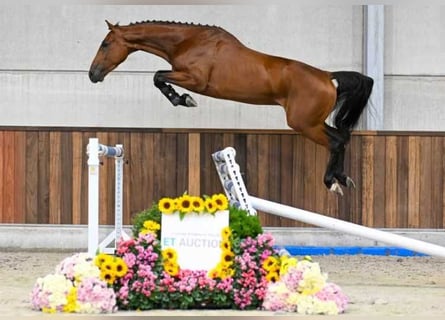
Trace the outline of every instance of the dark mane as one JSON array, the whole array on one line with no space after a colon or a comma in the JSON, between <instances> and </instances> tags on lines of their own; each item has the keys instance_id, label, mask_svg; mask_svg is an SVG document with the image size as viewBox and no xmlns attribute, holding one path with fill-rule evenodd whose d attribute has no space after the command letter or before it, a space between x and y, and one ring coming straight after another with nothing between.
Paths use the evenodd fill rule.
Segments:
<instances>
[{"instance_id":1,"label":"dark mane","mask_svg":"<svg viewBox=\"0 0 445 320\"><path fill-rule=\"evenodd\" d=\"M143 21L133 22L128 25L132 26L130 25L150 24L155 24L172 25L191 26L207 27L212 28L220 28L219 26L204 24L206 25L186 22L169 21L157 20L145 20L147 21Z\"/></svg>"}]
</instances>

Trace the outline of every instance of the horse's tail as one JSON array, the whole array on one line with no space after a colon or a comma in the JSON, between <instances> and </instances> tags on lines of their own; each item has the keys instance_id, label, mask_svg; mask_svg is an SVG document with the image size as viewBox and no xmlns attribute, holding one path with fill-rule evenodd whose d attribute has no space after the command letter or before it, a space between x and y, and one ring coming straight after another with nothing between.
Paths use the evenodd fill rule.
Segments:
<instances>
[{"instance_id":1,"label":"horse's tail","mask_svg":"<svg viewBox=\"0 0 445 320\"><path fill-rule=\"evenodd\" d=\"M366 105L372 90L373 84L374 83L373 79L358 72L346 71L332 72L332 78L338 82L337 93L337 99L335 108L336 112L334 119L334 123L337 129L351 131L357 123Z\"/></svg>"}]
</instances>

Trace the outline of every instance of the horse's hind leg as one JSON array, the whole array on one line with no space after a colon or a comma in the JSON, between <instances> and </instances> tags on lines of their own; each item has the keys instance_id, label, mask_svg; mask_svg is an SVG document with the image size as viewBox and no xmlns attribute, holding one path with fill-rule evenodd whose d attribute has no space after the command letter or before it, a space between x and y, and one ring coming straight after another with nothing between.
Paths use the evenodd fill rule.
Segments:
<instances>
[{"instance_id":1,"label":"horse's hind leg","mask_svg":"<svg viewBox=\"0 0 445 320\"><path fill-rule=\"evenodd\" d=\"M186 94L179 95L174 88L170 85L166 83L166 75L172 73L172 71L157 71L154 76L154 85L168 98L171 103L175 106L181 105L189 107L196 107L197 105L196 101L189 95L185 93Z\"/></svg>"},{"instance_id":2,"label":"horse's hind leg","mask_svg":"<svg viewBox=\"0 0 445 320\"><path fill-rule=\"evenodd\" d=\"M326 187L331 191L343 195L343 192L339 183L346 182L346 178L343 180L341 175L343 168L342 160L345 159L341 152L344 152L344 145L342 137L336 129L326 125L324 122L318 124L314 126L298 126L288 121L288 125L296 131L300 131L304 136L317 143L325 147L330 151L330 155L323 180Z\"/></svg>"},{"instance_id":3,"label":"horse's hind leg","mask_svg":"<svg viewBox=\"0 0 445 320\"><path fill-rule=\"evenodd\" d=\"M345 146L349 141L350 137L350 133L347 131L343 131L329 126L325 124L325 130L329 138L329 142L331 154L327 170L328 176L332 175L341 185L349 187L355 187L355 183L350 177L346 176L344 172L344 168Z\"/></svg>"}]
</instances>

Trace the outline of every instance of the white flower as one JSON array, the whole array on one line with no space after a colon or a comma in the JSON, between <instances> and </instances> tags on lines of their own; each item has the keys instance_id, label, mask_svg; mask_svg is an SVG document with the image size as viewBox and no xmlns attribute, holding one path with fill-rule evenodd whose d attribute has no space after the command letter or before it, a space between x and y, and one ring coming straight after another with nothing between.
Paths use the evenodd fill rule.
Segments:
<instances>
[{"instance_id":1,"label":"white flower","mask_svg":"<svg viewBox=\"0 0 445 320\"><path fill-rule=\"evenodd\" d=\"M322 301L316 298L314 300L314 312L317 314L336 315L339 313L338 307L334 301Z\"/></svg>"},{"instance_id":2,"label":"white flower","mask_svg":"<svg viewBox=\"0 0 445 320\"><path fill-rule=\"evenodd\" d=\"M94 265L93 261L83 261L81 262L80 262L74 266L74 276L75 280L79 282L83 279L88 277L92 277L99 278L100 274L100 269L95 265Z\"/></svg>"},{"instance_id":3,"label":"white flower","mask_svg":"<svg viewBox=\"0 0 445 320\"><path fill-rule=\"evenodd\" d=\"M309 315L314 314L314 304L313 302L314 298L313 296L305 295L299 295L296 297L297 303L297 312L301 314L307 314Z\"/></svg>"},{"instance_id":4,"label":"white flower","mask_svg":"<svg viewBox=\"0 0 445 320\"><path fill-rule=\"evenodd\" d=\"M38 283L41 284L42 290L44 292L49 292L48 299L48 308L56 308L62 306L67 303L66 295L70 291L73 286L71 282L62 275L50 274L42 278L38 279Z\"/></svg>"}]
</instances>

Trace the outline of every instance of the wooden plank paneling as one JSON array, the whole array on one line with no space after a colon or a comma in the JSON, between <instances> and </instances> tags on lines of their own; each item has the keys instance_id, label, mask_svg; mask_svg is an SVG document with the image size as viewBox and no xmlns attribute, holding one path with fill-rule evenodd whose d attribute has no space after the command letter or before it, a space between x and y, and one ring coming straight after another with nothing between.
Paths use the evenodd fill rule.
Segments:
<instances>
[{"instance_id":1,"label":"wooden plank paneling","mask_svg":"<svg viewBox=\"0 0 445 320\"><path fill-rule=\"evenodd\" d=\"M396 137L386 137L385 146L386 151L385 162L385 206L384 211L385 223L385 227L391 228L395 228L397 225L397 183L398 179L397 172L397 161L398 157L397 152L397 141Z\"/></svg>"},{"instance_id":2,"label":"wooden plank paneling","mask_svg":"<svg viewBox=\"0 0 445 320\"><path fill-rule=\"evenodd\" d=\"M83 183L82 179L83 177L82 173L83 169L83 155L86 151L86 147L83 142L82 133L78 132L72 132L72 159L73 163L72 170L72 224L81 224L82 222L81 218L82 206L82 189Z\"/></svg>"},{"instance_id":3,"label":"wooden plank paneling","mask_svg":"<svg viewBox=\"0 0 445 320\"><path fill-rule=\"evenodd\" d=\"M385 198L386 194L385 189L385 180L386 168L385 163L386 155L385 151L386 145L384 136L377 136L373 138L374 140L374 150L373 154L374 156L372 161L374 178L373 179L373 197L372 214L373 226L379 228L385 227Z\"/></svg>"},{"instance_id":4,"label":"wooden plank paneling","mask_svg":"<svg viewBox=\"0 0 445 320\"><path fill-rule=\"evenodd\" d=\"M397 155L398 153L397 162L397 227L402 228L408 228L408 218L409 196L409 167L408 156L410 151L409 148L409 137L397 137Z\"/></svg>"},{"instance_id":5,"label":"wooden plank paneling","mask_svg":"<svg viewBox=\"0 0 445 320\"><path fill-rule=\"evenodd\" d=\"M342 207L348 206L350 213L348 221L358 224L362 224L362 199L361 195L362 181L363 181L362 176L363 171L362 170L363 162L361 161L362 157L362 136L354 136L354 134L351 138L351 142L346 151L346 155L349 156L349 169L347 174L352 178L355 183L356 187L349 192L349 203L342 203Z\"/></svg>"},{"instance_id":6,"label":"wooden plank paneling","mask_svg":"<svg viewBox=\"0 0 445 320\"><path fill-rule=\"evenodd\" d=\"M409 149L408 160L408 227L415 228L419 227L420 193L420 150L421 138L413 136L414 137L409 137L408 144Z\"/></svg>"},{"instance_id":7,"label":"wooden plank paneling","mask_svg":"<svg viewBox=\"0 0 445 320\"><path fill-rule=\"evenodd\" d=\"M444 155L443 150L443 140L438 137L432 137L431 140L431 218L428 225L438 225L442 224L443 216L443 186L444 172L442 163Z\"/></svg>"},{"instance_id":8,"label":"wooden plank paneling","mask_svg":"<svg viewBox=\"0 0 445 320\"><path fill-rule=\"evenodd\" d=\"M433 186L432 183L432 144L431 137L422 137L421 140L419 154L419 167L420 171L419 180L419 223L417 227L422 228L426 228L433 223L434 216L432 201ZM427 212L430 214L423 214Z\"/></svg>"},{"instance_id":9,"label":"wooden plank paneling","mask_svg":"<svg viewBox=\"0 0 445 320\"><path fill-rule=\"evenodd\" d=\"M0 223L4 223L6 219L4 217L4 207L5 195L6 193L4 188L5 186L4 179L5 163L4 158L5 160L5 152L6 150L5 143L4 139L5 133L4 131L0 131Z\"/></svg>"},{"instance_id":10,"label":"wooden plank paneling","mask_svg":"<svg viewBox=\"0 0 445 320\"><path fill-rule=\"evenodd\" d=\"M42 224L50 223L50 160L51 156L50 151L50 135L49 131L42 131L38 133L39 140L38 163L38 208L37 210L39 215L38 222Z\"/></svg>"},{"instance_id":11,"label":"wooden plank paneling","mask_svg":"<svg viewBox=\"0 0 445 320\"><path fill-rule=\"evenodd\" d=\"M362 142L362 183L361 187L362 203L362 224L369 227L373 227L374 199L374 149L374 137L363 137Z\"/></svg>"},{"instance_id":12,"label":"wooden plank paneling","mask_svg":"<svg viewBox=\"0 0 445 320\"><path fill-rule=\"evenodd\" d=\"M15 156L14 152L15 146L14 144L15 140L15 132L5 132L4 136L3 155L4 162L3 163L3 185L4 183L3 192L3 213L2 215L3 223L14 223L15 200L14 196L15 178L14 174L15 172Z\"/></svg>"},{"instance_id":13,"label":"wooden plank paneling","mask_svg":"<svg viewBox=\"0 0 445 320\"><path fill-rule=\"evenodd\" d=\"M122 143L125 150L124 181L124 223L129 224L133 215L149 206L163 196L177 196L186 191L192 194L207 194L223 191L210 154L231 145L238 151L236 158L250 194L263 198L369 226L399 228L443 228L445 223L445 202L444 161L445 133L372 133L360 132L353 135L345 158L345 172L356 181L357 190L344 189L346 195L341 198L327 191L323 184L323 177L329 155L326 149L290 131L229 131L225 130L81 129L10 128L0 131L0 223L87 223L87 165L86 146L90 137L99 137L101 143L111 145ZM102 159L100 187L101 224L114 223L114 158ZM260 213L260 218L264 226L304 226L300 222Z\"/></svg>"},{"instance_id":14,"label":"wooden plank paneling","mask_svg":"<svg viewBox=\"0 0 445 320\"><path fill-rule=\"evenodd\" d=\"M187 190L189 190L190 194L201 195L200 182L200 134L196 133L190 133L188 136L189 143L188 144L189 148L188 149L188 186Z\"/></svg>"},{"instance_id":15,"label":"wooden plank paneling","mask_svg":"<svg viewBox=\"0 0 445 320\"><path fill-rule=\"evenodd\" d=\"M16 132L14 138L14 190L13 188L14 196L14 209L12 222L17 223L25 220L26 218L26 175L26 132Z\"/></svg>"},{"instance_id":16,"label":"wooden plank paneling","mask_svg":"<svg viewBox=\"0 0 445 320\"><path fill-rule=\"evenodd\" d=\"M60 161L59 165L60 167L59 172L61 172L61 177L60 181L61 195L59 196L60 206L60 223L65 224L73 224L72 211L73 194L72 183L72 170L73 166L72 133L68 132L62 132L60 138Z\"/></svg>"}]
</instances>

